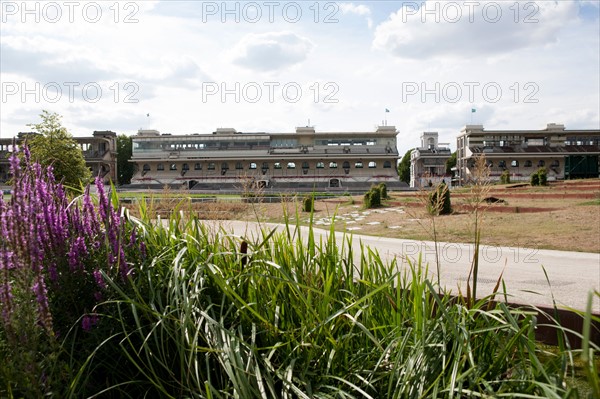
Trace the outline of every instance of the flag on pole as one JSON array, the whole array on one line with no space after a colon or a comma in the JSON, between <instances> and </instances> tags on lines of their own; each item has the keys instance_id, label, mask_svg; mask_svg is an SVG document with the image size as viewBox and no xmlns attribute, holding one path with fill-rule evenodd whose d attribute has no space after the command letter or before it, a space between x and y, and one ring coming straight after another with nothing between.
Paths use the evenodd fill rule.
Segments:
<instances>
[{"instance_id":1,"label":"flag on pole","mask_svg":"<svg viewBox=\"0 0 600 399\"><path fill-rule=\"evenodd\" d=\"M387 113L391 112L389 110L389 109L386 108L385 111Z\"/></svg>"}]
</instances>

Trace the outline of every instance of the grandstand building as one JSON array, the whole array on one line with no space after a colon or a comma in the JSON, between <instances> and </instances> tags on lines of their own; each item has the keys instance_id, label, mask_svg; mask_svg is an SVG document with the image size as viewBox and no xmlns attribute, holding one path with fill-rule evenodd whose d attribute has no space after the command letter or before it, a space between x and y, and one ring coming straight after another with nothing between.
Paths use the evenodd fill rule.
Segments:
<instances>
[{"instance_id":1,"label":"grandstand building","mask_svg":"<svg viewBox=\"0 0 600 399\"><path fill-rule=\"evenodd\" d=\"M451 184L452 174L446 174L446 162L451 156L451 151L448 144L438 143L438 132L424 132L421 136L421 146L416 148L411 151L410 179L410 187L417 188L436 186L442 182Z\"/></svg>"},{"instance_id":2,"label":"grandstand building","mask_svg":"<svg viewBox=\"0 0 600 399\"><path fill-rule=\"evenodd\" d=\"M160 188L167 186L203 190L234 189L249 181L258 186L275 190L304 189L339 189L365 188L374 183L385 182L389 187L400 186L396 165L398 157L396 138L397 132L394 126L379 126L375 132L316 132L314 127L298 127L294 133L243 133L231 128L220 128L209 134L175 135L163 134L155 130L141 130L132 138L133 150L132 162L137 166L130 187Z\"/></svg>"},{"instance_id":3,"label":"grandstand building","mask_svg":"<svg viewBox=\"0 0 600 399\"><path fill-rule=\"evenodd\" d=\"M498 180L503 171L508 170L511 181L529 181L530 175L542 167L547 168L548 180L600 177L600 130L568 130L561 124L549 123L544 130L485 130L482 125L466 125L457 138L457 165L458 179L461 184L468 184L471 179L473 167L477 156L484 154L490 169L492 180Z\"/></svg>"}]
</instances>

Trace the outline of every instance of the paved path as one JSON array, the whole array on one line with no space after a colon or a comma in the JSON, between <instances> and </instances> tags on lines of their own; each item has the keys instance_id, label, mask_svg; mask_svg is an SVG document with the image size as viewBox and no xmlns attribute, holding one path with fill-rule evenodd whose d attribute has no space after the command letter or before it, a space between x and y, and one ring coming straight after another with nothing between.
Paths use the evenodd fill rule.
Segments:
<instances>
[{"instance_id":1,"label":"paved path","mask_svg":"<svg viewBox=\"0 0 600 399\"><path fill-rule=\"evenodd\" d=\"M552 306L552 295L560 307L567 307L584 310L586 306L588 294L592 290L600 291L600 254L507 247L481 246L480 253L478 288L478 297L491 293L502 271L510 302L543 306ZM432 279L436 281L437 269L435 265L435 247L433 242L400 239L352 234L353 246L357 247L361 241L365 245L377 250L384 260L389 262L395 257L400 268L408 267L407 259L415 260L422 253L424 264L428 262ZM473 244L438 243L440 263L440 280L442 285L456 293L459 285L464 294L466 291L466 281L472 261ZM256 222L227 221L206 223L220 223L226 230L238 235L257 238L259 226ZM330 231L314 228L315 237L327 235ZM282 225L272 224L262 224L263 228L270 230L274 228L281 229ZM596 296L593 311L600 314L600 303ZM344 233L336 232L336 237L341 245ZM309 229L302 227L303 238Z\"/></svg>"}]
</instances>

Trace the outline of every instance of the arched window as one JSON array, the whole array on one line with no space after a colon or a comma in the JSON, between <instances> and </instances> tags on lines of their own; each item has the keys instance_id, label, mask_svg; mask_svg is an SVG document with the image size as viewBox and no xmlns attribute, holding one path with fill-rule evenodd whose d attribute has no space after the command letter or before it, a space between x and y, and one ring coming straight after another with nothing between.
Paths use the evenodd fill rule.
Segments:
<instances>
[{"instance_id":1,"label":"arched window","mask_svg":"<svg viewBox=\"0 0 600 399\"><path fill-rule=\"evenodd\" d=\"M532 165L532 161L530 160L526 160L524 163L524 167L531 167Z\"/></svg>"},{"instance_id":2,"label":"arched window","mask_svg":"<svg viewBox=\"0 0 600 399\"><path fill-rule=\"evenodd\" d=\"M293 162L289 162L287 165L287 169L295 169L296 167L295 163Z\"/></svg>"},{"instance_id":3,"label":"arched window","mask_svg":"<svg viewBox=\"0 0 600 399\"><path fill-rule=\"evenodd\" d=\"M389 161L384 161L383 168L391 168L391 162Z\"/></svg>"},{"instance_id":4,"label":"arched window","mask_svg":"<svg viewBox=\"0 0 600 399\"><path fill-rule=\"evenodd\" d=\"M148 164L144 164L143 167L143 171L147 171L146 172L151 170L150 165Z\"/></svg>"},{"instance_id":5,"label":"arched window","mask_svg":"<svg viewBox=\"0 0 600 399\"><path fill-rule=\"evenodd\" d=\"M164 165L161 163L160 162L157 166L157 171L164 171Z\"/></svg>"},{"instance_id":6,"label":"arched window","mask_svg":"<svg viewBox=\"0 0 600 399\"><path fill-rule=\"evenodd\" d=\"M519 164L518 160L513 160L511 163L511 167L518 167L519 165Z\"/></svg>"},{"instance_id":7,"label":"arched window","mask_svg":"<svg viewBox=\"0 0 600 399\"><path fill-rule=\"evenodd\" d=\"M502 161L499 161L498 166L501 168L505 168L506 166L506 162L504 160L500 160Z\"/></svg>"},{"instance_id":8,"label":"arched window","mask_svg":"<svg viewBox=\"0 0 600 399\"><path fill-rule=\"evenodd\" d=\"M252 161L249 165L249 169L253 170L256 169L257 169L257 164L253 162Z\"/></svg>"},{"instance_id":9,"label":"arched window","mask_svg":"<svg viewBox=\"0 0 600 399\"><path fill-rule=\"evenodd\" d=\"M224 170L228 170L229 168L229 166L227 162L223 162L221 165L221 169Z\"/></svg>"},{"instance_id":10,"label":"arched window","mask_svg":"<svg viewBox=\"0 0 600 399\"><path fill-rule=\"evenodd\" d=\"M558 167L559 167L559 162L558 160L554 160L551 165L551 167L555 168Z\"/></svg>"},{"instance_id":11,"label":"arched window","mask_svg":"<svg viewBox=\"0 0 600 399\"><path fill-rule=\"evenodd\" d=\"M355 168L363 168L363 163L361 161L357 161L356 163L355 161Z\"/></svg>"},{"instance_id":12,"label":"arched window","mask_svg":"<svg viewBox=\"0 0 600 399\"><path fill-rule=\"evenodd\" d=\"M334 169L338 167L337 164L338 163L333 161L329 163L329 167L330 169Z\"/></svg>"},{"instance_id":13,"label":"arched window","mask_svg":"<svg viewBox=\"0 0 600 399\"><path fill-rule=\"evenodd\" d=\"M200 163L195 163L194 168L196 170L202 170L202 164Z\"/></svg>"},{"instance_id":14,"label":"arched window","mask_svg":"<svg viewBox=\"0 0 600 399\"><path fill-rule=\"evenodd\" d=\"M372 161L370 163L369 161L368 167L371 168L376 168L377 165L376 162Z\"/></svg>"},{"instance_id":15,"label":"arched window","mask_svg":"<svg viewBox=\"0 0 600 399\"><path fill-rule=\"evenodd\" d=\"M347 161L346 160L343 164L343 168L345 169L349 169L350 167L350 163Z\"/></svg>"},{"instance_id":16,"label":"arched window","mask_svg":"<svg viewBox=\"0 0 600 399\"><path fill-rule=\"evenodd\" d=\"M321 169L324 168L324 163L322 162L317 162L316 167L317 169Z\"/></svg>"},{"instance_id":17,"label":"arched window","mask_svg":"<svg viewBox=\"0 0 600 399\"><path fill-rule=\"evenodd\" d=\"M215 170L215 164L214 162L210 162L209 164L208 162L208 170Z\"/></svg>"},{"instance_id":18,"label":"arched window","mask_svg":"<svg viewBox=\"0 0 600 399\"><path fill-rule=\"evenodd\" d=\"M171 163L170 166L170 170L175 171L173 170L177 170L177 165L175 163Z\"/></svg>"},{"instance_id":19,"label":"arched window","mask_svg":"<svg viewBox=\"0 0 600 399\"><path fill-rule=\"evenodd\" d=\"M543 160L539 160L537 165L538 167L542 167L545 166L545 161Z\"/></svg>"},{"instance_id":20,"label":"arched window","mask_svg":"<svg viewBox=\"0 0 600 399\"><path fill-rule=\"evenodd\" d=\"M242 162L236 162L236 167L235 165L236 170L241 170L243 169L243 165Z\"/></svg>"},{"instance_id":21,"label":"arched window","mask_svg":"<svg viewBox=\"0 0 600 399\"><path fill-rule=\"evenodd\" d=\"M274 165L274 169L282 169L282 166L280 162L275 162Z\"/></svg>"},{"instance_id":22,"label":"arched window","mask_svg":"<svg viewBox=\"0 0 600 399\"><path fill-rule=\"evenodd\" d=\"M182 166L182 170L184 171L188 171L189 169L189 165L186 163L185 162Z\"/></svg>"},{"instance_id":23,"label":"arched window","mask_svg":"<svg viewBox=\"0 0 600 399\"><path fill-rule=\"evenodd\" d=\"M302 169L309 169L309 163L307 162L303 162L302 165Z\"/></svg>"}]
</instances>

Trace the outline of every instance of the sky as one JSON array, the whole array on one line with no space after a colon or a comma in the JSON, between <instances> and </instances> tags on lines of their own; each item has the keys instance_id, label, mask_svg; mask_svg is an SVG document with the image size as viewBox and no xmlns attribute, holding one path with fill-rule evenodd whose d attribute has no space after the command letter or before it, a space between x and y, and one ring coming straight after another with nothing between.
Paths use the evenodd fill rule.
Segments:
<instances>
[{"instance_id":1,"label":"sky","mask_svg":"<svg viewBox=\"0 0 600 399\"><path fill-rule=\"evenodd\" d=\"M543 129L549 123L562 123L568 128L600 129L600 1L369 1L357 2L309 1L50 1L0 1L0 138L11 137L22 131L31 131L27 124L39 122L42 109L61 114L63 125L75 136L90 136L94 130L108 130L133 136L140 128L175 134L210 133L223 126L243 132L294 132L296 126L314 126L317 131L373 131L381 124L394 125L398 131L398 148L401 154L418 145L422 131L439 131L439 141L456 149L456 136L465 124L481 124L488 129Z\"/></svg>"}]
</instances>

